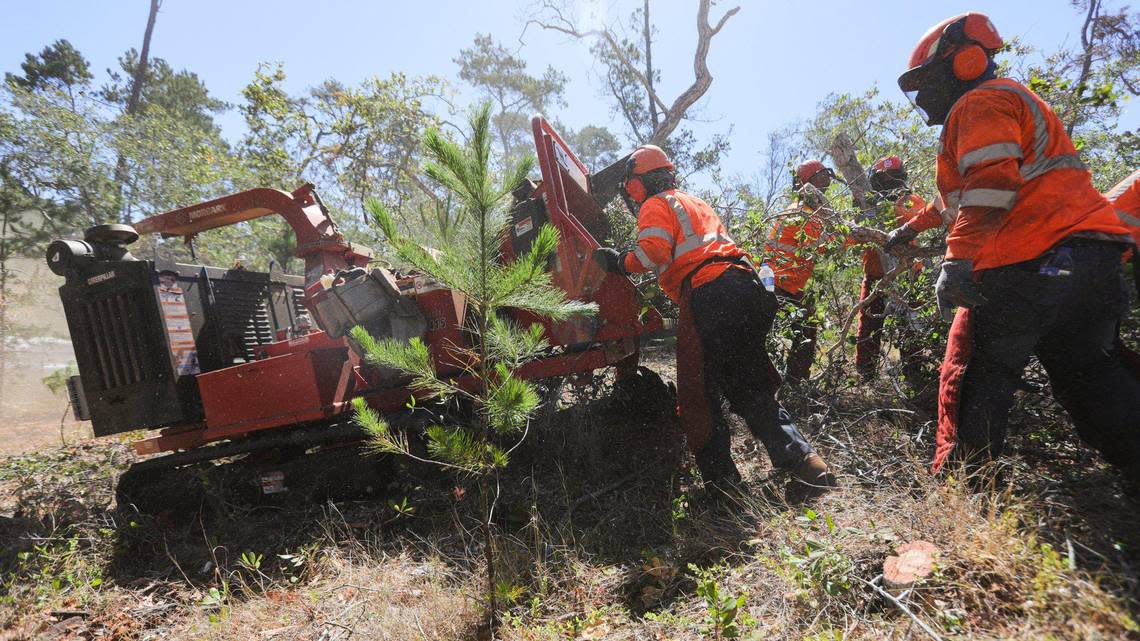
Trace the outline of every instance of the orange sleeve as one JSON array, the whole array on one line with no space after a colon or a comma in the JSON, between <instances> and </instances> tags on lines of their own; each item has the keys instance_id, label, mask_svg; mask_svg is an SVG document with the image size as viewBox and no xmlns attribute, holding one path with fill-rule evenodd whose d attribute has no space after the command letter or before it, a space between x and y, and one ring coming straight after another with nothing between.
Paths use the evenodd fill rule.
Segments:
<instances>
[{"instance_id":1,"label":"orange sleeve","mask_svg":"<svg viewBox=\"0 0 1140 641\"><path fill-rule=\"evenodd\" d=\"M649 271L640 261L633 251L624 253L623 265L627 273L643 273Z\"/></svg>"},{"instance_id":2,"label":"orange sleeve","mask_svg":"<svg viewBox=\"0 0 1140 641\"><path fill-rule=\"evenodd\" d=\"M905 225L917 232L921 232L939 227L944 224L938 205L938 199L926 204L916 213L910 219Z\"/></svg>"},{"instance_id":3,"label":"orange sleeve","mask_svg":"<svg viewBox=\"0 0 1140 641\"><path fill-rule=\"evenodd\" d=\"M1022 156L1020 110L1026 108L1021 100L1007 92L979 91L972 95L968 94L961 99L963 103L954 109L949 135L953 137L957 156L957 169L963 180L959 213L951 228L947 241L947 258L972 260L978 252L993 236L1001 226L1005 212L1013 206L1023 182L1020 170Z\"/></svg>"},{"instance_id":4,"label":"orange sleeve","mask_svg":"<svg viewBox=\"0 0 1140 641\"><path fill-rule=\"evenodd\" d=\"M1117 185L1106 195L1117 211L1135 218L1140 218L1140 169Z\"/></svg>"},{"instance_id":5,"label":"orange sleeve","mask_svg":"<svg viewBox=\"0 0 1140 641\"><path fill-rule=\"evenodd\" d=\"M638 235L635 249L625 255L624 266L628 272L633 273L652 271L659 273L669 266L672 261L677 231L677 219L669 207L661 198L651 198L641 205L638 218Z\"/></svg>"}]
</instances>

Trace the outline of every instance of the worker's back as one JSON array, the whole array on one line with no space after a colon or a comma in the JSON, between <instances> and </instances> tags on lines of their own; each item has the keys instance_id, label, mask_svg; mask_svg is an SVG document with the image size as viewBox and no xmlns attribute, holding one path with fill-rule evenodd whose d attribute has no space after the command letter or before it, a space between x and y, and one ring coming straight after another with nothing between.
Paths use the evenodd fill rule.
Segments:
<instances>
[{"instance_id":1,"label":"worker's back","mask_svg":"<svg viewBox=\"0 0 1140 641\"><path fill-rule=\"evenodd\" d=\"M1042 99L1022 85L1010 79L1000 78L987 81L964 95L951 109L942 136L942 150L938 157L938 187L949 205L956 200L960 209L975 207L993 209L993 215L976 215L956 222L950 230L948 258L972 258L974 269L986 269L1030 260L1044 253L1065 238L1074 235L1120 239L1127 232L1118 221L1110 205L1092 185L1090 173L1079 158L1062 122Z\"/></svg>"}]
</instances>

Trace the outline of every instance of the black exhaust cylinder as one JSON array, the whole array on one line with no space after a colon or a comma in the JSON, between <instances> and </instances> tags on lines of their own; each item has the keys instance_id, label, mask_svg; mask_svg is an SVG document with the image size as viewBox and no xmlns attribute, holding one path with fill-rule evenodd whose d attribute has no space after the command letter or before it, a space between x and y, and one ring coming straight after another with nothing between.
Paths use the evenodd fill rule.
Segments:
<instances>
[{"instance_id":1,"label":"black exhaust cylinder","mask_svg":"<svg viewBox=\"0 0 1140 641\"><path fill-rule=\"evenodd\" d=\"M92 263L95 259L95 249L85 241L71 240L55 240L49 244L46 256L47 263L52 272L60 276L65 276L68 271L80 268L82 264Z\"/></svg>"},{"instance_id":2,"label":"black exhaust cylinder","mask_svg":"<svg viewBox=\"0 0 1140 641\"><path fill-rule=\"evenodd\" d=\"M92 227L86 230L83 241L73 240L56 240L49 244L46 256L47 263L52 272L61 276L66 276L69 270L81 270L90 266L96 261L137 261L130 253L126 246L140 238L138 232L128 225L116 224L106 224Z\"/></svg>"},{"instance_id":3,"label":"black exhaust cylinder","mask_svg":"<svg viewBox=\"0 0 1140 641\"><path fill-rule=\"evenodd\" d=\"M132 261L136 260L129 252L126 246L138 240L139 235L135 229L129 225L115 224L106 224L92 227L85 231L84 240L94 248L96 260L111 261Z\"/></svg>"}]
</instances>

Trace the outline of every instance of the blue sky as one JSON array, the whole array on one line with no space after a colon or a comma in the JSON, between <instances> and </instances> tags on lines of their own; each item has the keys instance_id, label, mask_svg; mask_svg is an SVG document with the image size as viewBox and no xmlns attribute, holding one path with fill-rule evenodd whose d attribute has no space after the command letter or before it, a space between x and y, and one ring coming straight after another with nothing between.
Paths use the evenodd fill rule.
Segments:
<instances>
[{"instance_id":1,"label":"blue sky","mask_svg":"<svg viewBox=\"0 0 1140 641\"><path fill-rule=\"evenodd\" d=\"M291 0L165 0L153 37L152 54L167 59L173 66L197 72L215 96L234 103L260 61L283 61L291 88L298 90L332 76L348 83L398 70L414 75L434 74L454 80L467 101L473 95L459 84L454 56L479 33L489 33L520 52L536 72L552 64L570 77L566 106L553 115L571 126L616 123L598 89L597 70L585 45L531 27L520 41L530 0L508 2L344 0L307 1ZM745 0L722 2L713 9L714 20L725 8L740 4L741 10L715 39L709 61L715 82L700 104L698 135L733 129L733 147L724 164L729 173L750 174L757 162L767 132L813 112L816 104L830 92L859 91L877 82L887 96L900 97L894 84L916 40L929 26L947 16L969 10L987 11L1002 34L1048 50L1078 41L1079 17L1067 0L966 2L831 1L802 2ZM60 38L68 39L90 60L100 79L122 51L140 45L148 0L27 0L8 3L0 30L0 71L16 71L25 54ZM662 93L670 100L691 81L696 1L653 0L651 12L659 30L654 51L655 64L665 72ZM641 0L596 0L577 3L580 13L624 18ZM1121 127L1135 130L1140 123L1140 108L1129 102ZM221 120L226 133L235 137L241 133L241 118L233 112Z\"/></svg>"}]
</instances>

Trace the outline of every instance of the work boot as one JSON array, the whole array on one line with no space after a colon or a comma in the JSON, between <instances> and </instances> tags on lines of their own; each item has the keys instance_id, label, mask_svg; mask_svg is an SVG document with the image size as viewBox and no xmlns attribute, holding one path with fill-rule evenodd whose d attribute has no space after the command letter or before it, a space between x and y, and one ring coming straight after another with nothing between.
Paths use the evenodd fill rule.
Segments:
<instances>
[{"instance_id":1,"label":"work boot","mask_svg":"<svg viewBox=\"0 0 1140 641\"><path fill-rule=\"evenodd\" d=\"M741 476L731 456L731 451L727 443L719 439L715 439L698 452L694 457L703 482L707 486L713 485L724 488L739 485L741 481Z\"/></svg>"},{"instance_id":2,"label":"work boot","mask_svg":"<svg viewBox=\"0 0 1140 641\"><path fill-rule=\"evenodd\" d=\"M838 486L837 478L830 472L829 468L822 458L816 453L812 452L791 470L793 478L788 484L785 490L785 496L789 503L795 503L819 496Z\"/></svg>"}]
</instances>

